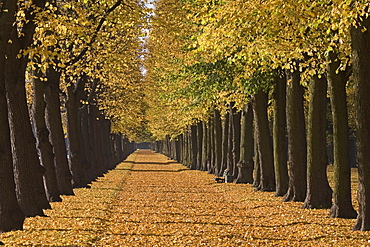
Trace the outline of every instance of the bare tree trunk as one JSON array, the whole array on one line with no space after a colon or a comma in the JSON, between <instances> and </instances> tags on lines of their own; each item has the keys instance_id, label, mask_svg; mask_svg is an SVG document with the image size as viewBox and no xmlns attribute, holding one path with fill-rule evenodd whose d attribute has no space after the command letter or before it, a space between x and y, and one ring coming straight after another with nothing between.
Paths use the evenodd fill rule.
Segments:
<instances>
[{"instance_id":1,"label":"bare tree trunk","mask_svg":"<svg viewBox=\"0 0 370 247\"><path fill-rule=\"evenodd\" d=\"M308 151L307 160L307 191L306 198L304 202L303 208L330 208L332 205L332 191L328 182L326 169L328 164L326 154L326 119L327 97L326 99L327 91L327 81L325 77L318 78L318 76L313 76L309 86L310 86L310 95L308 121L307 142Z\"/></svg>"},{"instance_id":2,"label":"bare tree trunk","mask_svg":"<svg viewBox=\"0 0 370 247\"><path fill-rule=\"evenodd\" d=\"M5 69L5 52L4 47L6 47L7 41L6 37L9 37L9 26L3 25L5 23L13 23L8 21L8 19L12 20L14 12L6 13L4 12L0 14L0 47L4 48L0 50L0 175L1 179L0 188L0 232L5 232L13 230L22 230L25 216L18 203L15 191L15 185L12 159L10 133L8 118L8 110L6 98L5 81L7 72ZM2 6L7 9L6 5Z\"/></svg>"},{"instance_id":3,"label":"bare tree trunk","mask_svg":"<svg viewBox=\"0 0 370 247\"><path fill-rule=\"evenodd\" d=\"M198 148L197 157L197 165L196 169L199 170L201 170L202 162L203 142L203 123L201 122L200 121L197 125L197 150Z\"/></svg>"},{"instance_id":4,"label":"bare tree trunk","mask_svg":"<svg viewBox=\"0 0 370 247\"><path fill-rule=\"evenodd\" d=\"M82 138L80 128L80 116L79 111L80 105L81 93L83 93L85 78L80 78L76 85L72 84L67 89L67 100L66 104L67 112L67 120L68 142L68 149L70 169L71 169L73 180L72 184L74 188L87 187L88 181L85 173L84 164L84 157L83 153L82 148L85 148L81 144Z\"/></svg>"},{"instance_id":5,"label":"bare tree trunk","mask_svg":"<svg viewBox=\"0 0 370 247\"><path fill-rule=\"evenodd\" d=\"M222 127L221 118L219 110L215 109L214 112L214 140L215 144L214 146L215 160L214 158L215 166L215 170L214 172L216 176L221 176L222 174L222 167L221 169L222 161Z\"/></svg>"},{"instance_id":6,"label":"bare tree trunk","mask_svg":"<svg viewBox=\"0 0 370 247\"><path fill-rule=\"evenodd\" d=\"M51 208L46 196L43 181L44 168L40 164L36 150L35 139L32 131L26 98L25 81L25 75L28 59L24 57L18 58L21 49L27 49L31 45L35 28L35 24L33 21L34 15L32 8L26 10L26 19L29 21L24 24L23 31L23 35L19 38L18 33L17 25L12 25L16 22L15 15L17 12L17 2L13 1L8 7L8 12L11 16L8 23L12 23L9 27L9 36L6 40L13 40L4 48L7 59L5 61L5 68L6 72L5 76L6 92L9 114L9 123L11 134L13 161L17 198L20 206L26 216L44 215L42 209ZM44 7L45 1L34 1L33 3L40 7Z\"/></svg>"},{"instance_id":7,"label":"bare tree trunk","mask_svg":"<svg viewBox=\"0 0 370 247\"><path fill-rule=\"evenodd\" d=\"M362 17L363 19L358 27L352 27L351 33L352 39L352 49L353 71L353 75L355 90L356 132L357 144L359 183L358 196L359 208L357 220L353 230L370 231L370 197L369 193L370 189L370 146L369 142L370 138L370 85L370 32L370 17ZM367 31L363 31L365 27Z\"/></svg>"},{"instance_id":8,"label":"bare tree trunk","mask_svg":"<svg viewBox=\"0 0 370 247\"><path fill-rule=\"evenodd\" d=\"M287 148L286 125L286 76L281 77L278 75L275 79L275 85L273 94L274 100L274 108L273 115L274 113L273 128L273 136L275 173L276 185L276 191L275 196L284 196L288 190L289 184L289 180L287 164Z\"/></svg>"},{"instance_id":9,"label":"bare tree trunk","mask_svg":"<svg viewBox=\"0 0 370 247\"><path fill-rule=\"evenodd\" d=\"M288 145L288 162L289 184L288 192L284 197L284 201L298 201L302 202L305 200L307 187L307 154L306 133L303 100L304 89L302 85L300 85L300 75L297 71L293 73L289 72L287 80L287 107L286 111L287 121Z\"/></svg>"},{"instance_id":10,"label":"bare tree trunk","mask_svg":"<svg viewBox=\"0 0 370 247\"><path fill-rule=\"evenodd\" d=\"M346 85L349 77L345 75L349 71L342 71L336 72L341 62L337 58L336 54L330 52L328 59L330 62L327 67L328 81L330 92L330 96L333 121L334 166L334 181L333 204L330 211L330 216L337 218L355 218L357 214L352 205L351 186L351 172L349 150L349 132L348 119L346 95Z\"/></svg>"},{"instance_id":11,"label":"bare tree trunk","mask_svg":"<svg viewBox=\"0 0 370 247\"><path fill-rule=\"evenodd\" d=\"M221 163L222 167L221 172L223 173L226 168L227 170L228 162L228 144L229 138L228 140L229 120L229 114L228 112L225 116L225 118L222 125L222 165Z\"/></svg>"},{"instance_id":12,"label":"bare tree trunk","mask_svg":"<svg viewBox=\"0 0 370 247\"><path fill-rule=\"evenodd\" d=\"M49 131L47 128L45 120L45 109L46 107L44 99L44 94L46 86L43 81L40 80L41 73L36 73L35 76L38 77L33 79L34 87L33 86L34 91L33 104L32 108L33 116L33 121L36 135L37 139L37 147L39 151L41 163L45 169L44 178L44 183L47 197L50 202L58 202L62 201L60 195L54 163L54 156L53 147L49 140Z\"/></svg>"},{"instance_id":13,"label":"bare tree trunk","mask_svg":"<svg viewBox=\"0 0 370 247\"><path fill-rule=\"evenodd\" d=\"M254 142L253 135L253 111L251 103L248 103L244 108L242 112L241 123L240 159L237 165L238 169L239 169L238 176L235 181L235 183L253 183L253 169L254 165L253 158L253 146Z\"/></svg>"},{"instance_id":14,"label":"bare tree trunk","mask_svg":"<svg viewBox=\"0 0 370 247\"><path fill-rule=\"evenodd\" d=\"M61 113L60 111L61 105L59 97L59 91L60 73L56 71L52 68L48 68L47 73L48 84L45 91L46 115L46 124L50 134L49 136L51 145L53 146L54 158L54 163L57 176L58 185L61 195L74 195L72 187L72 175L70 171L67 156L67 152L64 133L62 123Z\"/></svg>"},{"instance_id":15,"label":"bare tree trunk","mask_svg":"<svg viewBox=\"0 0 370 247\"><path fill-rule=\"evenodd\" d=\"M269 123L267 113L268 94L260 90L258 93L254 95L253 103L253 107L254 117L256 125L255 125L257 136L257 142L259 155L260 165L261 180L258 189L262 191L275 191L275 183L274 166L273 155L272 142L269 127Z\"/></svg>"}]
</instances>

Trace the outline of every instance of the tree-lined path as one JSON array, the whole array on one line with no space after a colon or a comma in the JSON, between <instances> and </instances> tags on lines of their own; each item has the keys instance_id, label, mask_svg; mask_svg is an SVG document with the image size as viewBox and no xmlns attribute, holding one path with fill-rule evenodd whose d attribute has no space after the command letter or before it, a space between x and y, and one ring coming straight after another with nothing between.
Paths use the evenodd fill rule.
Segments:
<instances>
[{"instance_id":1,"label":"tree-lined path","mask_svg":"<svg viewBox=\"0 0 370 247\"><path fill-rule=\"evenodd\" d=\"M313 210L301 209L298 202L283 203L279 197L272 197L273 193L256 192L250 185L217 183L213 181L214 176L207 173L188 169L184 166L169 159L165 156L149 150L137 150L116 168L94 182L89 189L83 188L75 190L76 196L63 196L63 202L52 203L53 210L46 210L47 217L35 217L26 219L24 230L5 233L0 235L0 240L8 246L351 246L360 246L369 244L370 234L366 232L352 232L351 227L355 220L328 218L328 210Z\"/></svg>"}]
</instances>

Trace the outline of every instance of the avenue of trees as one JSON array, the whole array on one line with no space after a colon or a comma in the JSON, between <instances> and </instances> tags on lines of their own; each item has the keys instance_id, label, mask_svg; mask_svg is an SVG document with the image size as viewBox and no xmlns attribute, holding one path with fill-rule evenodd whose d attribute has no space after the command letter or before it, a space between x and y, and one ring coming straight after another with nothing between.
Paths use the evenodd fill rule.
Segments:
<instances>
[{"instance_id":1,"label":"avenue of trees","mask_svg":"<svg viewBox=\"0 0 370 247\"><path fill-rule=\"evenodd\" d=\"M148 54L144 64L148 70L144 78L151 86L146 90L148 128L157 140L153 145L153 149L163 153L191 168L207 171L221 177L227 168L230 178L237 183L250 183L261 191L274 191L286 201L298 201L303 203L303 209L330 208L330 217L358 218L353 230L370 230L370 162L370 124L370 74L370 22L368 1L301 1L187 0L160 0L155 2L156 6L147 43ZM351 201L349 140L351 132L357 140L357 160L359 181L358 196L359 207L356 213ZM332 123L334 154L334 187L330 188L326 172L328 161L326 152L328 119ZM351 98L353 114L348 109L347 98Z\"/></svg>"},{"instance_id":2,"label":"avenue of trees","mask_svg":"<svg viewBox=\"0 0 370 247\"><path fill-rule=\"evenodd\" d=\"M356 1L322 0L265 0L156 0L152 11L144 1L130 0L106 0L102 1L80 0L34 0L30 1L0 0L0 232L21 229L25 218L44 214L43 209L50 208L50 202L61 201L60 195L73 195L73 188L88 187L90 182L124 159L134 148L132 141L153 141L153 149L165 154L191 168L207 171L221 177L226 169L232 181L252 184L260 191L274 191L286 201L301 201L304 208L330 208L330 217L358 218L353 230L370 230L370 128L370 32L369 2L365 0ZM351 202L349 141L350 131L356 137L359 184L358 195L359 207L357 213ZM329 117L333 127L334 163L334 187L329 186L326 170L328 162L325 151L327 142L327 124ZM353 106L347 103L347 98L354 102Z\"/></svg>"},{"instance_id":3,"label":"avenue of trees","mask_svg":"<svg viewBox=\"0 0 370 247\"><path fill-rule=\"evenodd\" d=\"M51 208L50 202L62 201L61 195L74 195L73 188L89 187L89 183L123 160L134 149L135 129L143 128L139 119L143 113L140 87L141 73L139 64L141 48L139 37L145 24L143 6L135 1L85 1L36 0L30 1L3 0L0 4L0 171L0 232L22 229L25 217L44 215L43 209ZM131 118L123 119L129 113Z\"/></svg>"}]
</instances>

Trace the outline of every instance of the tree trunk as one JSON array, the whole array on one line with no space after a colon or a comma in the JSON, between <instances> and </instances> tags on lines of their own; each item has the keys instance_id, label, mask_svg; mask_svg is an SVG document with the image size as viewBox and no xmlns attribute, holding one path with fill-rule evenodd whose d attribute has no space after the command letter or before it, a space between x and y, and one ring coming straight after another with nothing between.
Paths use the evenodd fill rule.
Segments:
<instances>
[{"instance_id":1,"label":"tree trunk","mask_svg":"<svg viewBox=\"0 0 370 247\"><path fill-rule=\"evenodd\" d=\"M351 33L352 39L352 49L353 75L355 91L355 104L357 149L359 182L358 197L359 207L357 220L353 230L359 230L366 231L370 230L370 162L369 164L370 156L370 103L370 30L370 17L363 17L363 20L358 27L352 27ZM366 27L366 31L361 30Z\"/></svg>"},{"instance_id":2,"label":"tree trunk","mask_svg":"<svg viewBox=\"0 0 370 247\"><path fill-rule=\"evenodd\" d=\"M60 111L61 105L59 97L59 91L60 73L56 71L52 68L48 68L47 73L48 84L45 91L46 115L46 124L48 129L50 133L49 137L51 143L53 147L54 157L54 163L57 176L58 185L61 195L74 195L72 187L72 175L70 171L67 156L67 151L66 146L65 137L62 124L61 112Z\"/></svg>"},{"instance_id":3,"label":"tree trunk","mask_svg":"<svg viewBox=\"0 0 370 247\"><path fill-rule=\"evenodd\" d=\"M212 116L209 121L209 164L208 173L213 174L215 174L215 140L214 123L214 119Z\"/></svg>"},{"instance_id":4,"label":"tree trunk","mask_svg":"<svg viewBox=\"0 0 370 247\"><path fill-rule=\"evenodd\" d=\"M5 63L5 72L6 92L9 114L9 122L11 133L11 138L14 172L17 197L19 204L26 216L30 216L43 215L43 209L50 208L50 204L47 200L43 183L43 175L44 169L40 164L37 153L35 143L36 141L32 131L26 98L25 81L25 75L28 59L24 57L17 58L21 49L26 49L31 45L35 28L34 22L32 20L31 12L27 12L26 17L29 21L24 26L24 36L18 37L17 25L12 25L9 29L9 36L6 40L12 40L12 43L7 44L6 48L2 47L5 51L6 58ZM9 23L16 23L15 14L17 11L17 3L11 6L9 5L8 11L12 18ZM40 4L40 8L44 3L38 1L34 4Z\"/></svg>"},{"instance_id":5,"label":"tree trunk","mask_svg":"<svg viewBox=\"0 0 370 247\"><path fill-rule=\"evenodd\" d=\"M191 133L190 131L191 139L191 153L192 159L191 168L192 170L196 170L197 166L197 157L198 153L197 132L197 126L195 125L193 125L189 128L191 128Z\"/></svg>"},{"instance_id":6,"label":"tree trunk","mask_svg":"<svg viewBox=\"0 0 370 247\"><path fill-rule=\"evenodd\" d=\"M241 128L241 111L236 111L236 108L233 117L233 136L232 134L233 142L233 152L232 150L233 158L233 163L234 169L232 174L233 176L233 178L237 178L239 171L237 164L240 158L240 148Z\"/></svg>"},{"instance_id":7,"label":"tree trunk","mask_svg":"<svg viewBox=\"0 0 370 247\"><path fill-rule=\"evenodd\" d=\"M287 107L286 111L287 121L288 145L288 162L289 184L288 192L284 197L284 201L298 201L303 202L306 196L307 182L307 153L306 134L303 101L304 88L300 83L300 76L299 72L289 73L287 80Z\"/></svg>"},{"instance_id":8,"label":"tree trunk","mask_svg":"<svg viewBox=\"0 0 370 247\"><path fill-rule=\"evenodd\" d=\"M346 75L347 71L342 71L336 72L341 62L337 58L336 54L330 53L328 58L329 62L327 69L328 81L330 92L330 96L333 121L333 134L334 156L334 181L333 204L330 211L330 216L336 218L355 218L357 214L352 205L351 186L351 171L349 151L349 132L348 119L346 95L346 86L348 78Z\"/></svg>"},{"instance_id":9,"label":"tree trunk","mask_svg":"<svg viewBox=\"0 0 370 247\"><path fill-rule=\"evenodd\" d=\"M231 103L229 109L229 115L228 130L227 159L227 168L229 176L233 176L235 167L234 161L235 153L234 155L235 149L233 148L234 142L234 137L233 139L234 131L234 114L235 112L234 107L234 103Z\"/></svg>"},{"instance_id":10,"label":"tree trunk","mask_svg":"<svg viewBox=\"0 0 370 247\"><path fill-rule=\"evenodd\" d=\"M221 173L223 173L226 168L227 170L228 162L228 145L229 137L228 133L229 127L229 118L230 114L228 113L226 113L225 118L222 125L222 165Z\"/></svg>"},{"instance_id":11,"label":"tree trunk","mask_svg":"<svg viewBox=\"0 0 370 247\"><path fill-rule=\"evenodd\" d=\"M276 191L275 196L284 196L288 190L289 182L288 170L287 165L287 148L286 125L286 78L284 75L283 77L277 76L275 79L275 83L273 95L274 101L274 108L273 112L274 116L273 125L273 143L275 171L276 187Z\"/></svg>"},{"instance_id":12,"label":"tree trunk","mask_svg":"<svg viewBox=\"0 0 370 247\"><path fill-rule=\"evenodd\" d=\"M184 146L183 145L184 141L183 134L181 134L178 136L179 148L180 157L178 161L178 162L182 164L183 164L184 158L184 149L183 151Z\"/></svg>"},{"instance_id":13,"label":"tree trunk","mask_svg":"<svg viewBox=\"0 0 370 247\"><path fill-rule=\"evenodd\" d=\"M257 142L258 140L257 129L255 125L256 125L256 122L254 120L253 136L254 134L254 161L253 180L253 185L251 185L257 189L255 190L259 190L260 183L261 179L261 175L259 151L259 147Z\"/></svg>"},{"instance_id":14,"label":"tree trunk","mask_svg":"<svg viewBox=\"0 0 370 247\"><path fill-rule=\"evenodd\" d=\"M47 197L49 202L58 202L62 201L60 195L54 163L54 156L53 147L49 140L49 131L47 128L45 120L45 107L44 94L46 87L45 83L38 78L33 78L33 85L34 93L32 110L33 114L33 122L37 139L37 147L39 151L41 163L45 169L44 178L44 183ZM41 74L36 72L35 76L40 78Z\"/></svg>"},{"instance_id":15,"label":"tree trunk","mask_svg":"<svg viewBox=\"0 0 370 247\"><path fill-rule=\"evenodd\" d=\"M332 191L328 182L326 169L328 164L326 154L326 128L327 90L327 81L325 77L318 78L318 76L313 76L309 84L310 90L308 121L307 142L307 192L303 207L311 209L316 208L330 208L332 205Z\"/></svg>"},{"instance_id":16,"label":"tree trunk","mask_svg":"<svg viewBox=\"0 0 370 247\"><path fill-rule=\"evenodd\" d=\"M67 112L67 120L68 142L68 149L70 169L71 169L73 180L72 184L74 188L86 187L88 183L84 169L83 163L84 159L82 149L84 145L81 145L82 137L81 137L79 113L80 101L81 97L80 93L83 92L84 84L84 79L80 78L75 86L74 84L67 87L67 100L66 104Z\"/></svg>"},{"instance_id":17,"label":"tree trunk","mask_svg":"<svg viewBox=\"0 0 370 247\"><path fill-rule=\"evenodd\" d=\"M202 162L203 140L203 126L202 122L199 122L197 125L197 151L198 149L197 156L197 163L196 168L197 170L201 170Z\"/></svg>"},{"instance_id":18,"label":"tree trunk","mask_svg":"<svg viewBox=\"0 0 370 247\"><path fill-rule=\"evenodd\" d=\"M256 124L257 142L259 154L261 179L258 189L262 191L275 191L275 177L274 173L273 152L267 112L268 100L268 94L260 90L258 93L254 95L253 104L254 119Z\"/></svg>"},{"instance_id":19,"label":"tree trunk","mask_svg":"<svg viewBox=\"0 0 370 247\"><path fill-rule=\"evenodd\" d=\"M234 183L253 183L253 169L254 165L253 158L253 145L254 141L253 136L253 111L251 103L248 103L244 108L242 112L241 121L240 149L240 157L237 166L239 170L238 175Z\"/></svg>"},{"instance_id":20,"label":"tree trunk","mask_svg":"<svg viewBox=\"0 0 370 247\"><path fill-rule=\"evenodd\" d=\"M203 127L203 131L202 148L202 158L201 171L206 171L207 167L208 159L208 144L209 146L208 139L208 132L207 123L205 122L204 121L202 125Z\"/></svg>"},{"instance_id":21,"label":"tree trunk","mask_svg":"<svg viewBox=\"0 0 370 247\"><path fill-rule=\"evenodd\" d=\"M25 216L18 203L15 191L15 186L13 168L11 148L10 132L8 118L8 112L5 87L5 82L7 70L5 70L5 49L7 42L7 38L9 35L10 27L3 24L8 23L13 23L7 19L12 20L14 12L8 13L4 12L0 14L0 47L3 47L0 50L0 199L0 232L5 232L13 230L22 230ZM3 8L7 9L8 6L4 5Z\"/></svg>"},{"instance_id":22,"label":"tree trunk","mask_svg":"<svg viewBox=\"0 0 370 247\"><path fill-rule=\"evenodd\" d=\"M216 176L221 176L222 174L222 167L221 169L222 161L222 125L221 118L219 110L215 109L214 112L214 142L215 142L214 146L215 160L214 158L215 166L215 170L214 172Z\"/></svg>"}]
</instances>

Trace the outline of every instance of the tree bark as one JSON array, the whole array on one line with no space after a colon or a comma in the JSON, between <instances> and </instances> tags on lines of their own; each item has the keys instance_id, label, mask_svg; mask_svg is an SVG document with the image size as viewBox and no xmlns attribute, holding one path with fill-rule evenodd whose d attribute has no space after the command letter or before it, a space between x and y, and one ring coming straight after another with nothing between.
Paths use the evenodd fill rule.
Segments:
<instances>
[{"instance_id":1,"label":"tree bark","mask_svg":"<svg viewBox=\"0 0 370 247\"><path fill-rule=\"evenodd\" d=\"M259 190L260 183L261 179L261 175L259 151L259 147L257 142L258 140L257 130L256 126L256 122L254 121L253 127L254 143L254 161L253 180L253 185L251 185L257 189L255 190Z\"/></svg>"},{"instance_id":2,"label":"tree bark","mask_svg":"<svg viewBox=\"0 0 370 247\"><path fill-rule=\"evenodd\" d=\"M61 112L60 111L61 105L59 97L59 92L60 72L58 72L52 68L48 68L47 73L48 84L45 91L46 115L46 124L50 134L49 136L51 145L53 146L54 158L54 162L60 194L65 195L74 195L72 187L72 175L70 171L67 156L67 151L66 146L65 137L62 124Z\"/></svg>"},{"instance_id":3,"label":"tree bark","mask_svg":"<svg viewBox=\"0 0 370 247\"><path fill-rule=\"evenodd\" d=\"M300 73L296 71L292 73L288 72L287 85L287 107L286 111L287 121L288 145L288 162L289 184L288 192L284 197L284 201L298 201L303 202L306 196L307 182L307 154L306 133L303 100L304 89L300 82Z\"/></svg>"},{"instance_id":4,"label":"tree bark","mask_svg":"<svg viewBox=\"0 0 370 247\"><path fill-rule=\"evenodd\" d=\"M82 150L83 146L80 142L82 141L80 126L79 112L81 95L83 91L84 87L84 79L80 78L76 84L77 85L72 84L67 87L67 100L66 104L67 114L67 121L68 143L68 149L70 169L72 173L73 180L72 184L74 188L86 187L88 183L84 169L83 163L84 159Z\"/></svg>"},{"instance_id":5,"label":"tree bark","mask_svg":"<svg viewBox=\"0 0 370 247\"><path fill-rule=\"evenodd\" d=\"M235 154L234 155L235 149L233 148L234 142L234 137L233 139L234 131L234 114L235 112L234 107L234 103L230 103L229 112L229 121L227 127L228 125L228 133L227 160L227 168L229 176L233 176L234 172L235 166L234 160Z\"/></svg>"},{"instance_id":6,"label":"tree bark","mask_svg":"<svg viewBox=\"0 0 370 247\"><path fill-rule=\"evenodd\" d=\"M42 165L45 169L44 178L44 183L47 197L49 202L58 202L62 201L60 195L54 163L54 156L53 147L49 140L49 131L47 128L45 120L45 111L46 107L44 99L44 95L46 84L40 79L41 73L36 72L35 76L37 77L33 79L33 85L34 93L32 109L33 117L33 122L37 139L37 147L39 151L40 159Z\"/></svg>"},{"instance_id":7,"label":"tree bark","mask_svg":"<svg viewBox=\"0 0 370 247\"><path fill-rule=\"evenodd\" d=\"M26 18L28 22L24 24L22 31L24 35L18 38L18 32L17 25L13 25L16 21L15 13L17 13L17 2L9 3L8 9L8 13L12 16L8 23L12 23L9 29L9 36L6 40L13 40L6 45L5 52L6 59L5 64L6 75L5 73L6 93L9 113L8 113L11 136L14 172L17 197L19 205L26 216L44 215L42 209L51 208L46 196L43 181L43 175L44 169L40 164L35 145L36 141L32 131L26 98L25 81L25 73L28 60L26 57L18 58L21 49L27 49L31 45L35 28L33 8L26 10ZM44 7L45 1L34 1L33 3L40 7Z\"/></svg>"},{"instance_id":8,"label":"tree bark","mask_svg":"<svg viewBox=\"0 0 370 247\"><path fill-rule=\"evenodd\" d=\"M209 160L208 173L213 174L215 174L215 144L214 119L212 116L209 121L209 127L208 125L209 135Z\"/></svg>"},{"instance_id":9,"label":"tree bark","mask_svg":"<svg viewBox=\"0 0 370 247\"><path fill-rule=\"evenodd\" d=\"M327 81L324 76L320 78L316 75L311 80L309 86L310 97L309 102L308 124L307 139L307 187L306 198L304 202L303 208L307 208L311 209L316 208L330 208L332 205L332 190L330 187L328 182L326 169L328 164L326 154L326 128L327 90Z\"/></svg>"},{"instance_id":10,"label":"tree bark","mask_svg":"<svg viewBox=\"0 0 370 247\"><path fill-rule=\"evenodd\" d=\"M289 180L287 164L287 144L286 121L286 79L285 74L282 78L278 75L275 79L274 92L273 91L274 104L274 108L273 112L274 116L273 125L273 140L274 160L275 168L276 190L275 196L284 196L288 190L289 184Z\"/></svg>"},{"instance_id":11,"label":"tree bark","mask_svg":"<svg viewBox=\"0 0 370 247\"><path fill-rule=\"evenodd\" d=\"M253 169L254 165L253 158L253 146L254 142L253 135L253 111L251 103L247 103L242 111L241 122L240 148L240 157L237 166L239 170L238 175L234 183L253 183Z\"/></svg>"},{"instance_id":12,"label":"tree bark","mask_svg":"<svg viewBox=\"0 0 370 247\"><path fill-rule=\"evenodd\" d=\"M226 113L225 118L222 125L222 165L221 173L223 173L226 168L227 170L228 162L228 143L229 137L228 133L229 127L229 118L230 114L228 113Z\"/></svg>"},{"instance_id":13,"label":"tree bark","mask_svg":"<svg viewBox=\"0 0 370 247\"><path fill-rule=\"evenodd\" d=\"M214 146L215 160L214 158L215 166L215 170L214 172L216 176L221 176L222 174L222 167L221 169L222 161L222 125L220 111L216 109L214 111L214 142L215 142Z\"/></svg>"},{"instance_id":14,"label":"tree bark","mask_svg":"<svg viewBox=\"0 0 370 247\"><path fill-rule=\"evenodd\" d=\"M197 170L201 170L202 162L203 143L203 123L201 122L200 121L197 125L197 151L198 149L197 156L197 163L196 168Z\"/></svg>"},{"instance_id":15,"label":"tree bark","mask_svg":"<svg viewBox=\"0 0 370 247\"><path fill-rule=\"evenodd\" d=\"M202 123L203 128L203 132L202 147L202 158L201 171L206 171L207 167L208 159L208 144L209 146L208 139L208 132L207 123L205 122Z\"/></svg>"},{"instance_id":16,"label":"tree bark","mask_svg":"<svg viewBox=\"0 0 370 247\"><path fill-rule=\"evenodd\" d=\"M197 166L197 159L198 151L197 134L197 126L195 125L193 125L190 127L191 131L190 133L191 137L191 160L192 160L190 169L195 170L196 170Z\"/></svg>"},{"instance_id":17,"label":"tree bark","mask_svg":"<svg viewBox=\"0 0 370 247\"><path fill-rule=\"evenodd\" d=\"M357 147L358 169L359 182L358 197L359 207L357 220L353 230L370 231L370 197L369 193L370 189L370 142L370 106L370 52L370 17L363 17L363 20L358 27L352 27L351 31L352 41L353 81L354 79L355 97L356 129ZM366 27L366 31L361 30Z\"/></svg>"},{"instance_id":18,"label":"tree bark","mask_svg":"<svg viewBox=\"0 0 370 247\"><path fill-rule=\"evenodd\" d=\"M328 64L327 69L328 82L330 91L330 95L333 123L333 134L334 156L334 181L333 204L330 211L330 216L336 218L355 218L357 214L352 205L351 186L351 171L349 151L349 134L348 117L346 95L346 86L348 79L346 75L347 71L342 71L336 72L339 67L340 63L335 53L330 53L328 59L330 63Z\"/></svg>"},{"instance_id":19,"label":"tree bark","mask_svg":"<svg viewBox=\"0 0 370 247\"><path fill-rule=\"evenodd\" d=\"M233 136L232 134L233 142L233 152L232 150L233 158L232 157L233 162L234 170L232 174L234 179L237 178L239 171L237 164L239 162L240 156L240 148L241 120L241 111L236 111L236 108L233 117Z\"/></svg>"},{"instance_id":20,"label":"tree bark","mask_svg":"<svg viewBox=\"0 0 370 247\"><path fill-rule=\"evenodd\" d=\"M260 169L261 177L260 184L258 188L261 191L274 191L276 187L275 186L274 163L273 159L273 155L272 142L270 133L268 117L267 113L268 95L266 92L260 91L254 95L253 103L253 107L254 117L256 125L257 141L260 163Z\"/></svg>"},{"instance_id":21,"label":"tree bark","mask_svg":"<svg viewBox=\"0 0 370 247\"><path fill-rule=\"evenodd\" d=\"M13 20L13 12L8 13L4 12L0 14L0 47L3 47L0 50L0 199L0 232L5 232L13 230L22 230L25 216L18 203L15 191L15 185L12 159L10 133L8 118L8 110L6 98L5 83L7 70L5 70L5 48L7 44L7 37L9 37L11 27L5 23L13 23L8 19ZM8 5L3 5L4 9L8 9Z\"/></svg>"}]
</instances>

